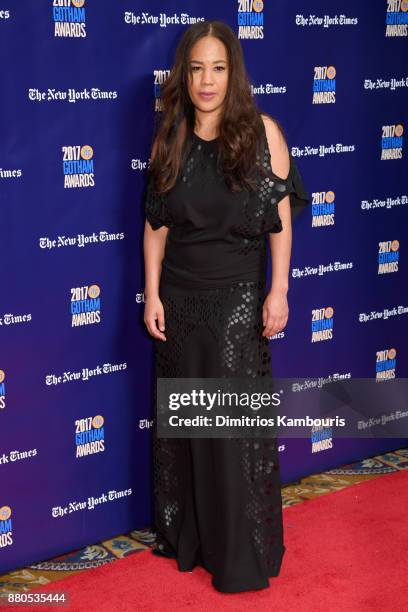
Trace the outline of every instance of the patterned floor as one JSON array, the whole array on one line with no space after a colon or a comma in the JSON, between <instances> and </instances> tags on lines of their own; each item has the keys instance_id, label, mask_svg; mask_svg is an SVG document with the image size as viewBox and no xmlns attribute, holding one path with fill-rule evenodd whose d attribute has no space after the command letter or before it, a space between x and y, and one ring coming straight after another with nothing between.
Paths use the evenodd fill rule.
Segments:
<instances>
[{"instance_id":1,"label":"patterned floor","mask_svg":"<svg viewBox=\"0 0 408 612\"><path fill-rule=\"evenodd\" d=\"M148 529L127 534L70 552L61 556L31 565L25 568L0 576L0 598L11 592L25 592L33 588L76 573L108 563L135 553L140 552L154 545L154 536ZM399 450L370 458L321 473L312 475L286 486L282 489L284 506L290 506L312 498L332 492L357 483L399 470L408 469L408 448Z\"/></svg>"}]
</instances>

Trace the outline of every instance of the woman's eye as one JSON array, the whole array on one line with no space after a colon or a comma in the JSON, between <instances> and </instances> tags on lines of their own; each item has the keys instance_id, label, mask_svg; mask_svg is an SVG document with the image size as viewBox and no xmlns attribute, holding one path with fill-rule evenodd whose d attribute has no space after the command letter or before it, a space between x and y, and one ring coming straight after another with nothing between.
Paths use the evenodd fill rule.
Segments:
<instances>
[{"instance_id":1,"label":"woman's eye","mask_svg":"<svg viewBox=\"0 0 408 612\"><path fill-rule=\"evenodd\" d=\"M216 69L214 70L219 71L224 71L226 69L225 66L218 66L214 68ZM201 67L199 66L192 66L191 68L192 72L195 72L201 69Z\"/></svg>"}]
</instances>

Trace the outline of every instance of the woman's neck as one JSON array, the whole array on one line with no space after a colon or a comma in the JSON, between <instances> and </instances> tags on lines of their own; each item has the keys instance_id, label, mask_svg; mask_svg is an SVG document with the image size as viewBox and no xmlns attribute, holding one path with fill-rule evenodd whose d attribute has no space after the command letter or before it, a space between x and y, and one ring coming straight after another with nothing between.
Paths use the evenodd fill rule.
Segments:
<instances>
[{"instance_id":1,"label":"woman's neck","mask_svg":"<svg viewBox=\"0 0 408 612\"><path fill-rule=\"evenodd\" d=\"M195 121L194 132L202 138L206 140L213 140L218 137L219 127L219 114L215 117L205 117L205 121L196 111L195 117Z\"/></svg>"}]
</instances>

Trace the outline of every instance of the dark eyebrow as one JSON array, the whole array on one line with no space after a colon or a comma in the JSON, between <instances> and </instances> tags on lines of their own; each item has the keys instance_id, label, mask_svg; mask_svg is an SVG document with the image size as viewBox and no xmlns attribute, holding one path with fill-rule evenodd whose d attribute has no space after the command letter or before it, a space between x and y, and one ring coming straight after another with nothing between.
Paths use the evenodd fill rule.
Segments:
<instances>
[{"instance_id":1,"label":"dark eyebrow","mask_svg":"<svg viewBox=\"0 0 408 612\"><path fill-rule=\"evenodd\" d=\"M205 63L198 60L191 60L190 63L195 63L202 64ZM219 63L221 62L226 63L226 60L216 60L212 62L215 63Z\"/></svg>"}]
</instances>

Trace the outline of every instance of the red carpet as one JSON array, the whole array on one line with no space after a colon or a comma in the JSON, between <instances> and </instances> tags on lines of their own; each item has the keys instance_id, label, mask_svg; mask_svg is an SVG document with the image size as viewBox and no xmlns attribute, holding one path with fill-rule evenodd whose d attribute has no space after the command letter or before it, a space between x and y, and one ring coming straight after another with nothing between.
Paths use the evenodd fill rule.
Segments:
<instances>
[{"instance_id":1,"label":"red carpet","mask_svg":"<svg viewBox=\"0 0 408 612\"><path fill-rule=\"evenodd\" d=\"M192 609L202 611L223 609L246 612L250 610L284 612L316 612L332 610L356 612L374 611L401 612L408 609L408 520L408 471L401 471L351 486L339 491L305 502L284 510L285 540L287 550L279 577L270 579L270 589L233 594L217 593L210 584L211 576L199 566L191 574L178 572L174 560L155 557L150 551L135 554L97 569L89 570L37 589L41 591L67 591L71 599L70 607L46 606L47 610L97 611L101 612L147 610L151 611ZM27 610L27 606L13 607L7 610Z\"/></svg>"}]
</instances>

